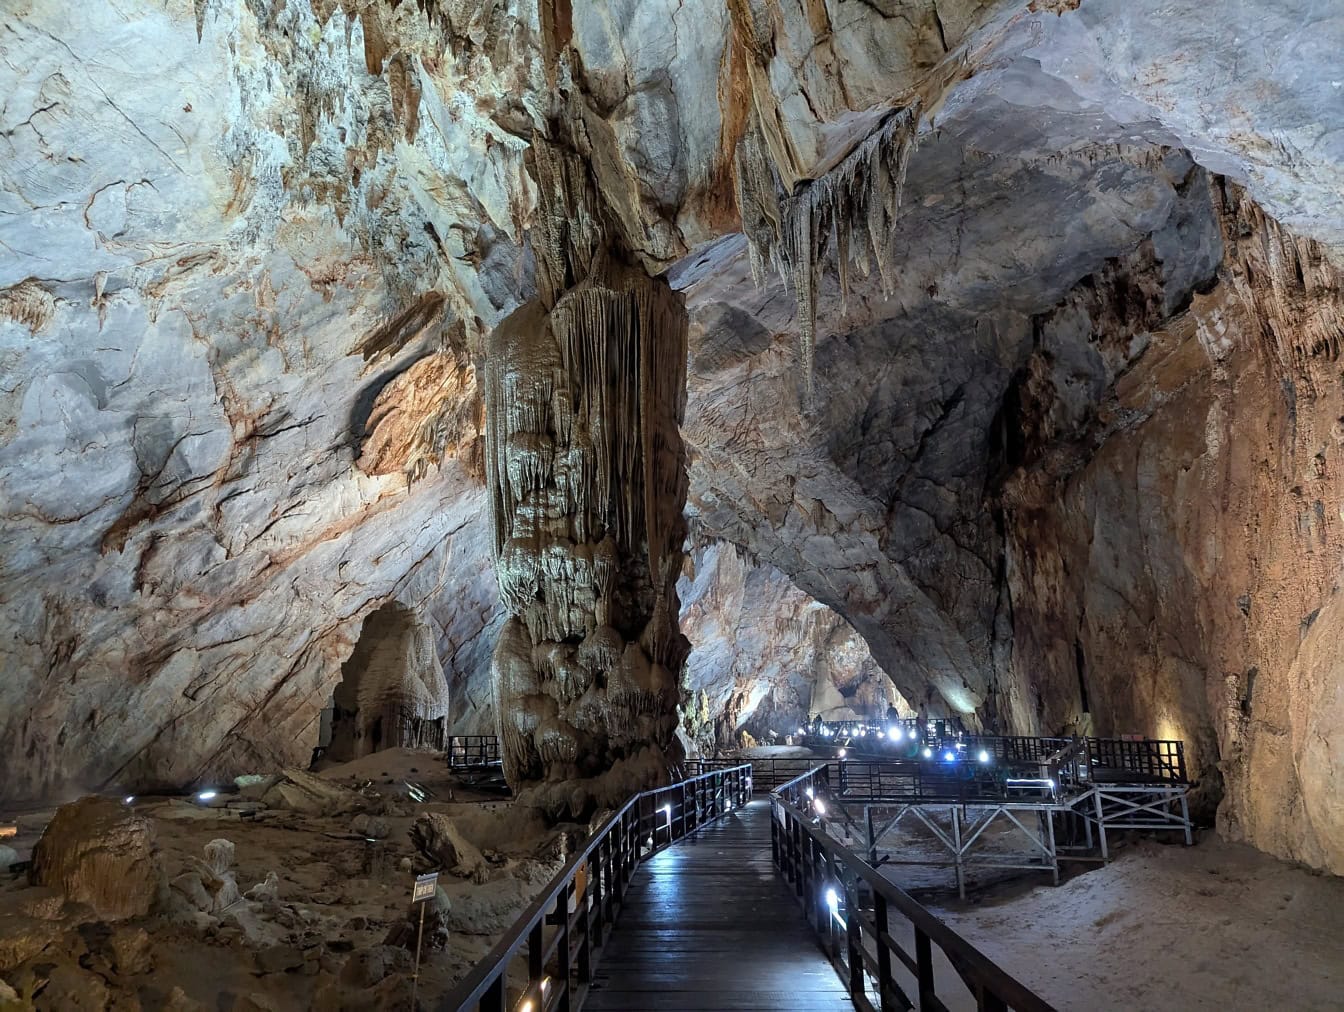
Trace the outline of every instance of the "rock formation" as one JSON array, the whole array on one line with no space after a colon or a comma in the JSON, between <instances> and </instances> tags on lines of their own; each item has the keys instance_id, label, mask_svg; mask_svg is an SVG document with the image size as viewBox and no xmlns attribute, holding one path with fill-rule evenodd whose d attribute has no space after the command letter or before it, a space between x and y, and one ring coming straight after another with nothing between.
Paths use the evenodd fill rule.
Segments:
<instances>
[{"instance_id":1,"label":"rock formation","mask_svg":"<svg viewBox=\"0 0 1344 1012\"><path fill-rule=\"evenodd\" d=\"M32 883L57 889L67 900L88 905L100 919L111 921L143 917L154 905L161 875L155 853L153 832L149 823L115 801L88 797L58 810L34 849L29 874Z\"/></svg>"},{"instance_id":2,"label":"rock formation","mask_svg":"<svg viewBox=\"0 0 1344 1012\"><path fill-rule=\"evenodd\" d=\"M1126 730L1186 737L1204 801L1228 835L1319 868L1341 871L1337 612L1340 268L1344 253L1344 133L1337 62L1344 26L1331 4L1003 0L611 0L605 3L205 0L87 6L22 0L0 18L0 352L0 798L47 799L118 787L171 787L307 762L348 675L383 669L355 724L370 745L379 715L395 738L506 727L513 776L559 784L613 768L612 797L675 763L675 713L698 714L700 747L768 728L821 695L850 709L881 693L995 730ZM690 668L677 626L683 482L695 573L686 577ZM564 788L549 798L556 809L590 804ZM785 676L776 649L816 675ZM378 634L392 614L411 640Z\"/></svg>"},{"instance_id":3,"label":"rock formation","mask_svg":"<svg viewBox=\"0 0 1344 1012\"><path fill-rule=\"evenodd\" d=\"M671 750L687 643L678 630L677 581L684 537L685 461L679 429L685 402L686 316L678 294L621 257L607 212L580 159L539 140L535 149L540 198L539 296L500 323L487 343L487 461L501 602L511 614L501 632L493 663L505 772L514 787L547 783L546 807L584 815L594 803L617 804L632 791L664 780L679 757ZM561 793L580 779L571 797Z\"/></svg>"}]
</instances>

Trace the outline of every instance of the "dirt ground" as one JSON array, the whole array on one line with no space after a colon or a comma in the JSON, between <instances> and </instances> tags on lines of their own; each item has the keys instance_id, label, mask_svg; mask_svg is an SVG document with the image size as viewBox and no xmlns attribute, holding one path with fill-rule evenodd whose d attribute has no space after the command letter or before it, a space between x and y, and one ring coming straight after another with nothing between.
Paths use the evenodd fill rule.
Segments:
<instances>
[{"instance_id":1,"label":"dirt ground","mask_svg":"<svg viewBox=\"0 0 1344 1012\"><path fill-rule=\"evenodd\" d=\"M413 875L427 864L412 843L410 827L423 813L447 814L487 859L475 878L441 874L439 895L427 908L440 929L427 935L419 985L420 1000L429 1006L484 955L536 892L557 872L584 827L551 830L534 814L451 773L439 753L392 750L320 771L320 778L380 799L365 813L313 814L239 800L228 784L216 799L137 797L128 807L150 821L163 876L153 915L116 926L117 945L142 928L148 937L146 952L133 971L124 966L103 971L102 936L90 940L89 916L70 903L42 906L50 891L28 885L26 876L0 871L0 976L20 997L7 1005L0 985L0 1008L88 1008L210 1010L408 1008L414 932L397 942L389 939L408 918ZM221 838L234 844L231 873L242 896L221 910L192 909L173 882L199 866L207 844ZM4 841L25 857L51 813L31 811L16 820L21 834ZM247 895L274 873L274 897ZM14 963L37 945L40 953ZM50 909L45 919L32 911Z\"/></svg>"},{"instance_id":2,"label":"dirt ground","mask_svg":"<svg viewBox=\"0 0 1344 1012\"><path fill-rule=\"evenodd\" d=\"M1344 1009L1344 880L1293 866L1244 845L1227 843L1211 831L1201 831L1194 847L1136 837L1121 845L1108 866L1065 864L1062 884L1055 888L1048 873L978 872L966 901L957 900L950 869L889 867L888 876L904 886L980 950L1060 1010L1337 1010Z\"/></svg>"}]
</instances>

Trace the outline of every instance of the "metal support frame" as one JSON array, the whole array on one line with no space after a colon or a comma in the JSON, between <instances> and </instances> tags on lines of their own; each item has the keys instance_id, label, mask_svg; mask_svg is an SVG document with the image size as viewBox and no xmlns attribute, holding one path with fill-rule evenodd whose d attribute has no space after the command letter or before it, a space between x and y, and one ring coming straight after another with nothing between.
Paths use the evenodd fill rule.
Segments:
<instances>
[{"instance_id":1,"label":"metal support frame","mask_svg":"<svg viewBox=\"0 0 1344 1012\"><path fill-rule=\"evenodd\" d=\"M1083 817L1088 828L1088 843L1092 840L1091 827L1097 825L1102 859L1109 861L1108 830L1182 830L1186 847L1193 845L1193 824L1190 818L1186 784L1147 784L1143 785L1097 784L1090 792L1074 801L1073 810Z\"/></svg>"},{"instance_id":2,"label":"metal support frame","mask_svg":"<svg viewBox=\"0 0 1344 1012\"><path fill-rule=\"evenodd\" d=\"M865 805L865 822L867 829L867 851L869 863L914 866L953 867L959 895L965 899L965 872L970 868L1025 870L1050 870L1055 885L1059 884L1059 855L1055 837L1053 818L1055 814L1070 811L1066 806L1055 804L1008 803L972 806L948 805L948 825L940 825L934 815L942 806L912 803L900 805L895 814L879 828L873 810L891 807L878 804ZM882 857L879 850L880 840L897 827L907 814L913 815L949 853L951 861L894 860ZM1027 853L1036 856L1036 860L1011 861L980 860L971 858L986 829L997 819L1006 820L1016 828L1031 846ZM1015 813L1036 813L1038 826L1034 833Z\"/></svg>"},{"instance_id":3,"label":"metal support frame","mask_svg":"<svg viewBox=\"0 0 1344 1012\"><path fill-rule=\"evenodd\" d=\"M830 771L823 765L776 789L771 798L772 853L778 872L795 892L811 926L856 1008L868 1012L904 1012L915 1007L930 1012L947 1012L952 1000L949 989L957 990L956 1008L971 1003L982 1012L1053 1012L1051 1006L997 966L866 861L862 853L843 844L818 823L817 796L827 795L827 813L840 804L829 790ZM907 924L913 936L913 948L893 931L893 922ZM938 974L934 954L940 951L951 971ZM865 812L865 823L872 825L872 811ZM918 812L917 805L905 804L904 809ZM959 843L960 828L953 828L954 837Z\"/></svg>"}]
</instances>

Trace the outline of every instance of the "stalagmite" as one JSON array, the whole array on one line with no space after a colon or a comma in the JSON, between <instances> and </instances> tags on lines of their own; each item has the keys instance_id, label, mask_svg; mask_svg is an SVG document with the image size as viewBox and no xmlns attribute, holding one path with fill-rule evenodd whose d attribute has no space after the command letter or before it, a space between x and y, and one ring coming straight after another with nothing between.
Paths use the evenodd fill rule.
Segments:
<instances>
[{"instance_id":1,"label":"stalagmite","mask_svg":"<svg viewBox=\"0 0 1344 1012\"><path fill-rule=\"evenodd\" d=\"M832 169L815 179L801 183L789 194L780 196L781 183L759 122L755 120L738 146L735 165L739 205L756 284L763 285L766 264L778 271L783 282L794 290L798 303L801 350L808 402L812 400L816 318L816 292L820 270L833 240L842 294L847 294L849 265L856 265L866 274L874 261L886 292L891 290L890 264L896 259L891 246L909 159L914 146L920 115L919 101L890 113L872 133Z\"/></svg>"},{"instance_id":2,"label":"stalagmite","mask_svg":"<svg viewBox=\"0 0 1344 1012\"><path fill-rule=\"evenodd\" d=\"M613 804L666 777L674 755L680 676L689 646L677 627L686 488L685 457L678 427L684 411L688 321L680 296L622 255L580 158L538 141L535 166L543 210L537 232L539 297L503 321L490 338L486 356L487 463L501 598L510 615L495 650L494 676L506 775L515 788L533 786L536 801L554 812L583 813L595 804Z\"/></svg>"}]
</instances>

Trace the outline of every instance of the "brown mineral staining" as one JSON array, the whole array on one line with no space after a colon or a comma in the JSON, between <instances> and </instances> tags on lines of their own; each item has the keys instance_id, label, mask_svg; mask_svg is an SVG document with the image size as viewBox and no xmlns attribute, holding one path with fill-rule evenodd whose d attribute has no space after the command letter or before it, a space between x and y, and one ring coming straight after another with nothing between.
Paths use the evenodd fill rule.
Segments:
<instances>
[{"instance_id":1,"label":"brown mineral staining","mask_svg":"<svg viewBox=\"0 0 1344 1012\"><path fill-rule=\"evenodd\" d=\"M143 917L154 906L160 875L151 825L122 804L104 798L88 797L59 809L34 848L29 876L33 885L45 885L60 891L70 901L87 904L103 919L116 920Z\"/></svg>"}]
</instances>

